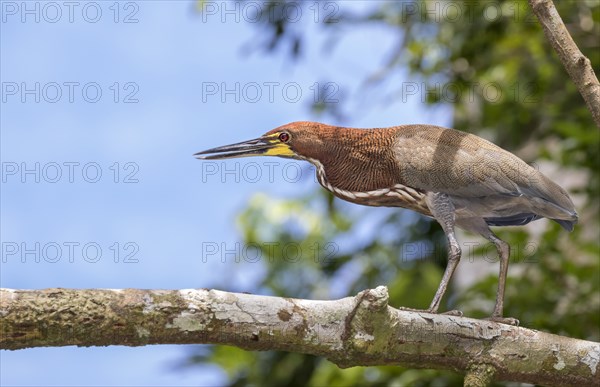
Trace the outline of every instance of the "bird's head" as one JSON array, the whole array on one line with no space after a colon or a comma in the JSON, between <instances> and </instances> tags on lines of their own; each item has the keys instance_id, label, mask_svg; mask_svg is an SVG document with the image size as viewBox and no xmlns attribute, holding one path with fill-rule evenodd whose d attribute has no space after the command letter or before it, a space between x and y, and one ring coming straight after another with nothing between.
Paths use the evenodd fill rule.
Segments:
<instances>
[{"instance_id":1,"label":"bird's head","mask_svg":"<svg viewBox=\"0 0 600 387\"><path fill-rule=\"evenodd\" d=\"M274 129L255 139L233 144L218 147L199 152L193 155L198 159L209 160L256 156L274 156L298 159L309 159L322 152L323 146L323 137L331 127L327 125L313 122L294 122Z\"/></svg>"}]
</instances>

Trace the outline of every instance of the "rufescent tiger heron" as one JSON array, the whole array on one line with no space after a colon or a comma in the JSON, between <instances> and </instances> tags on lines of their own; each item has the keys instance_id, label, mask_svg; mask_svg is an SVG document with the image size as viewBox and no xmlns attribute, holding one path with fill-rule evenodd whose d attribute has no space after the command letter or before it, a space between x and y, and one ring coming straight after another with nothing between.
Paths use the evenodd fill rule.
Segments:
<instances>
[{"instance_id":1,"label":"rufescent tiger heron","mask_svg":"<svg viewBox=\"0 0 600 387\"><path fill-rule=\"evenodd\" d=\"M519 320L503 317L503 304L510 249L508 243L498 238L488 227L523 225L543 217L551 219L570 232L579 218L566 191L541 173L511 153L480 137L460 131L431 125L408 125L375 129L359 129L339 127L313 122L294 122L272 130L257 139L210 149L194 154L198 159L209 160L253 156L275 156L309 161L315 166L318 180L323 187L341 199L363 205L407 208L436 219L442 227L448 240L448 263L436 293L426 312L437 313L443 296L461 257L461 250L455 234L455 226L481 235L496 245L500 264L498 288L495 306L490 320L517 325Z\"/></svg>"}]
</instances>

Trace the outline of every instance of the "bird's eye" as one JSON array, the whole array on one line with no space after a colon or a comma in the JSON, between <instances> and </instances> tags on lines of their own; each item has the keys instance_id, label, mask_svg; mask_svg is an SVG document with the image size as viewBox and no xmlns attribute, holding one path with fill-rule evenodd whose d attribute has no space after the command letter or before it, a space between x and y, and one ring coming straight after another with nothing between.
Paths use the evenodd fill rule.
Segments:
<instances>
[{"instance_id":1,"label":"bird's eye","mask_svg":"<svg viewBox=\"0 0 600 387\"><path fill-rule=\"evenodd\" d=\"M290 137L290 135L288 133L284 132L280 134L279 137L278 137L281 142L285 143L289 141Z\"/></svg>"}]
</instances>

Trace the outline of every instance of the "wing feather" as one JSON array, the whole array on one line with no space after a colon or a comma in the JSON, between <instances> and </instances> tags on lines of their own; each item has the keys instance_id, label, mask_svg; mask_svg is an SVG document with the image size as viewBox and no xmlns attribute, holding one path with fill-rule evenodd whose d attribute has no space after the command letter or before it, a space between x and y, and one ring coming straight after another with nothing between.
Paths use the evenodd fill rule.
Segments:
<instances>
[{"instance_id":1,"label":"wing feather","mask_svg":"<svg viewBox=\"0 0 600 387\"><path fill-rule=\"evenodd\" d=\"M395 156L401 167L401 179L409 186L426 191L446 193L464 200L491 197L504 197L508 202L510 197L519 198L520 203L526 198L532 213L555 219L576 220L576 213L573 204L566 191L535 169L513 154L480 137L456 130L433 126L421 125L409 125L401 128L394 147Z\"/></svg>"}]
</instances>

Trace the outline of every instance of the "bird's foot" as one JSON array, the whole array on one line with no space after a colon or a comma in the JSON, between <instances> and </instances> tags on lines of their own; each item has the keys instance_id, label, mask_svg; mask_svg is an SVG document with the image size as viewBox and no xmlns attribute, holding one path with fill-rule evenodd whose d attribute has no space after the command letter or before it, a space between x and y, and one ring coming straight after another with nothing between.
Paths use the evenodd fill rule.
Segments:
<instances>
[{"instance_id":1,"label":"bird's foot","mask_svg":"<svg viewBox=\"0 0 600 387\"><path fill-rule=\"evenodd\" d=\"M439 312L429 309L417 309L405 307L398 307L397 309L405 311L416 312L435 314L447 315L456 316L463 316L463 312L458 310L452 310L444 312Z\"/></svg>"},{"instance_id":2,"label":"bird's foot","mask_svg":"<svg viewBox=\"0 0 600 387\"><path fill-rule=\"evenodd\" d=\"M519 320L514 318L508 317L494 316L493 316L483 319L486 320L514 326L519 326Z\"/></svg>"}]
</instances>

